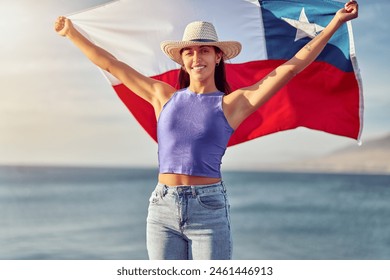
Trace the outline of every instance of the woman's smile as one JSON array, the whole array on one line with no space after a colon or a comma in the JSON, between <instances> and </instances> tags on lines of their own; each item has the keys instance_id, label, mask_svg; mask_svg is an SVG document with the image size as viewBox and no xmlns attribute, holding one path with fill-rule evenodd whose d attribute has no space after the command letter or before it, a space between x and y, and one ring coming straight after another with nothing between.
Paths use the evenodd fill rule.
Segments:
<instances>
[{"instance_id":1,"label":"woman's smile","mask_svg":"<svg viewBox=\"0 0 390 280\"><path fill-rule=\"evenodd\" d=\"M205 68L207 66L203 65L200 65L192 67L193 70L199 71Z\"/></svg>"}]
</instances>

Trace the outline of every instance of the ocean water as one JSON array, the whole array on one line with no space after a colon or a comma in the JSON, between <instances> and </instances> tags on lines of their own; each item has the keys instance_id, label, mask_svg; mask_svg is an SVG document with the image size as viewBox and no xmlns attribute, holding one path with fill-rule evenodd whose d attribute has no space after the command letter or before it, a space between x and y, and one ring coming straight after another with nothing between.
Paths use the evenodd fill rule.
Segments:
<instances>
[{"instance_id":1,"label":"ocean water","mask_svg":"<svg viewBox=\"0 0 390 280\"><path fill-rule=\"evenodd\" d=\"M224 178L230 198L233 239L233 259L240 259L303 260L310 259L351 260L360 259L367 260L390 259L390 175L357 175L249 172L224 172ZM32 259L89 259L93 260L110 259L147 259L145 233L148 199L156 183L157 171L153 169L109 168L32 167L0 167L0 259L7 260Z\"/></svg>"}]
</instances>

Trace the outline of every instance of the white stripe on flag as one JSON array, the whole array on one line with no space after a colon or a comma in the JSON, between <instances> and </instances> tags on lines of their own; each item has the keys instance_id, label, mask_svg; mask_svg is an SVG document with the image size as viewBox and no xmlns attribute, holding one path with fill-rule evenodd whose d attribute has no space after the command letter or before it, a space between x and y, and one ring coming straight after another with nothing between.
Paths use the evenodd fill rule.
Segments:
<instances>
[{"instance_id":1,"label":"white stripe on flag","mask_svg":"<svg viewBox=\"0 0 390 280\"><path fill-rule=\"evenodd\" d=\"M234 1L218 0L199 0L195 1L185 0L165 0L161 1L149 0L122 0L113 2L68 16L77 28L89 37L91 41L110 52L116 57L147 76L154 76L178 68L178 65L165 56L160 49L160 42L164 40L181 40L185 26L190 22L198 20L209 21L215 25L220 40L234 40L242 42L243 50L238 57L229 62L234 63L240 63L267 59L264 32L260 8L257 0L238 0ZM113 85L121 83L108 73L104 73Z\"/></svg>"},{"instance_id":2,"label":"white stripe on flag","mask_svg":"<svg viewBox=\"0 0 390 280\"><path fill-rule=\"evenodd\" d=\"M358 84L359 92L359 109L360 123L360 127L359 134L357 138L358 144L359 146L363 144L361 138L363 130L364 116L364 106L363 87L363 83L360 70L357 59L355 46L353 32L352 24L351 22L347 22L347 24L349 36L350 52L351 60L355 75Z\"/></svg>"}]
</instances>

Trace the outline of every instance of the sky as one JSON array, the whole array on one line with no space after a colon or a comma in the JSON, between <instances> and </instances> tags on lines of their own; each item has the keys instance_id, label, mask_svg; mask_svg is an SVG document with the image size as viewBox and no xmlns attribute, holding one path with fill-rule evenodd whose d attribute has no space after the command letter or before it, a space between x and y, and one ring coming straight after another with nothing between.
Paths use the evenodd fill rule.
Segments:
<instances>
[{"instance_id":1,"label":"sky","mask_svg":"<svg viewBox=\"0 0 390 280\"><path fill-rule=\"evenodd\" d=\"M82 55L80 51L66 39L59 36L54 32L53 26L57 16L79 11L110 1L98 0L69 1L55 0L1 0L0 7L2 14L0 21L1 42L0 63L0 164L68 165L150 167L157 167L157 145L143 130L129 113L98 69ZM359 18L353 22L353 26L357 57L363 80L365 112L362 138L363 142L370 139L390 134L390 91L388 87L390 54L388 47L390 43L390 21L388 17L390 13L390 2L386 0L359 0L360 10ZM357 145L356 140L302 128L266 136L228 149L223 161L223 169L252 168L256 166L299 160L321 156L348 145Z\"/></svg>"}]
</instances>

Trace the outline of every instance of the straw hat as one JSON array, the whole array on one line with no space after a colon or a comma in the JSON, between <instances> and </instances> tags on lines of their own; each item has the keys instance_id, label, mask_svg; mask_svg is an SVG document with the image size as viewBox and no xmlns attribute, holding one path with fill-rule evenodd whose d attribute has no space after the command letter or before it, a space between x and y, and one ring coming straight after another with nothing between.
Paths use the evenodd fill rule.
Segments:
<instances>
[{"instance_id":1,"label":"straw hat","mask_svg":"<svg viewBox=\"0 0 390 280\"><path fill-rule=\"evenodd\" d=\"M230 59L236 57L240 53L241 49L241 44L236 41L218 41L218 37L216 31L212 23L201 21L196 21L187 25L184 32L182 41L163 41L160 45L163 52L169 57L176 62L181 65L183 64L180 52L183 48L191 46L201 46L199 45L215 46L221 49L224 54L224 59Z\"/></svg>"}]
</instances>

